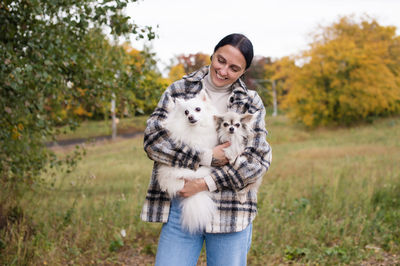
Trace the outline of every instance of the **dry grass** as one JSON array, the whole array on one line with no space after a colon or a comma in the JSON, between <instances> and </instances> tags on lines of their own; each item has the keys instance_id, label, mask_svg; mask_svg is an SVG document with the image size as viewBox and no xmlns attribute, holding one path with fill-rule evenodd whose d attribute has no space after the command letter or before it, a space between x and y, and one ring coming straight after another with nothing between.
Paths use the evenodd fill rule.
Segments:
<instances>
[{"instance_id":1,"label":"dry grass","mask_svg":"<svg viewBox=\"0 0 400 266\"><path fill-rule=\"evenodd\" d=\"M269 140L273 148L273 163L259 191L259 213L254 223L253 243L249 256L249 265L306 264L345 264L370 265L374 263L386 265L400 263L395 254L400 254L400 233L398 223L400 219L400 152L400 119L386 119L354 128L324 129L309 131L289 124L283 116L268 120ZM142 137L133 139L99 143L87 146L87 154L70 175L57 171L43 176L47 182L35 192L25 191L22 218L1 233L1 264L94 265L152 265L155 254L160 225L141 222L139 217L153 164L142 151ZM61 155L68 150L56 150ZM121 230L125 230L126 236L121 236ZM199 264L204 264L204 254Z\"/></svg>"}]
</instances>

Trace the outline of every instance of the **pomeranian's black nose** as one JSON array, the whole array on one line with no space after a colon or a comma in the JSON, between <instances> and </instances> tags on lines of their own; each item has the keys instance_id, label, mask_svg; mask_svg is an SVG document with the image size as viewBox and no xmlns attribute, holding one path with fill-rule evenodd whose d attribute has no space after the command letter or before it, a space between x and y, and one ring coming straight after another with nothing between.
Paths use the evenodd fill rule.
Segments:
<instances>
[{"instance_id":1,"label":"pomeranian's black nose","mask_svg":"<svg viewBox=\"0 0 400 266\"><path fill-rule=\"evenodd\" d=\"M190 123L195 123L196 122L195 118L191 115L187 117L189 118L188 119Z\"/></svg>"},{"instance_id":2,"label":"pomeranian's black nose","mask_svg":"<svg viewBox=\"0 0 400 266\"><path fill-rule=\"evenodd\" d=\"M234 133L234 128L232 127L230 127L229 130L230 133Z\"/></svg>"}]
</instances>

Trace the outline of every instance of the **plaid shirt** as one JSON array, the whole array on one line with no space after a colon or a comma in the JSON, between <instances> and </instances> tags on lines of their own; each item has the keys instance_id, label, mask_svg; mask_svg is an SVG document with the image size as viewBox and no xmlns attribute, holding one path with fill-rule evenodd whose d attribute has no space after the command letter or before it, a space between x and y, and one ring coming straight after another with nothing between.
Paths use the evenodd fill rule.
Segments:
<instances>
[{"instance_id":1,"label":"plaid shirt","mask_svg":"<svg viewBox=\"0 0 400 266\"><path fill-rule=\"evenodd\" d=\"M211 193L218 209L212 223L204 230L209 233L222 233L237 232L246 228L255 218L257 211L257 196L253 193L248 193L246 201L242 204L238 199L235 192L240 190L263 176L270 166L271 156L271 149L266 140L267 132L265 128L265 109L261 99L255 91L248 90L240 79L232 85L232 92L227 103L228 111L234 111L240 113L250 112L256 117L253 128L255 135L253 139L247 146L241 156L245 158L240 165L233 165L228 164L222 167L212 167L211 177L215 182L217 190ZM170 166L189 168L195 170L199 167L202 150L193 149L184 143L176 143L171 139L168 131L163 127L161 122L168 116L167 107L169 102L176 98L190 99L196 96L202 89L202 80L209 71L210 67L206 66L197 71L170 85L161 97L157 107L148 120L144 136L144 148L149 158L154 161L154 165L150 182L141 216L142 221L167 223L170 209L170 199L167 193L161 191L157 181L157 175L160 164L166 164Z\"/></svg>"}]
</instances>

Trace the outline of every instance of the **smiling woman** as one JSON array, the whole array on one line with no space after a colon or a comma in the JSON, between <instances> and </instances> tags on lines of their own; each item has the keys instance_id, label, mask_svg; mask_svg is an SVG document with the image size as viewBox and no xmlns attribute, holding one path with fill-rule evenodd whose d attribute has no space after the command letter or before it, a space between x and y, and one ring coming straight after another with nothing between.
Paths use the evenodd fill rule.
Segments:
<instances>
[{"instance_id":1,"label":"smiling woman","mask_svg":"<svg viewBox=\"0 0 400 266\"><path fill-rule=\"evenodd\" d=\"M249 68L254 55L252 43L243 35L239 34L231 34L222 39L215 47L210 68L210 72L211 78L214 84L219 87L225 86L234 82Z\"/></svg>"},{"instance_id":2,"label":"smiling woman","mask_svg":"<svg viewBox=\"0 0 400 266\"><path fill-rule=\"evenodd\" d=\"M243 56L238 49L230 45L227 45L220 48L215 52L211 62L210 71L211 78L216 86L221 87L232 83L238 79L245 71L245 60Z\"/></svg>"},{"instance_id":3,"label":"smiling woman","mask_svg":"<svg viewBox=\"0 0 400 266\"><path fill-rule=\"evenodd\" d=\"M221 40L215 47L210 66L206 66L176 82L166 89L157 107L147 122L144 139L144 147L148 157L155 162L150 183L141 217L144 221L164 223L160 237L156 258L156 265L196 265L204 241L207 252L207 265L245 265L251 242L252 224L257 212L257 200L256 193L247 193L243 201L239 201L238 194L252 184L260 181L270 165L271 157L271 149L266 140L265 120L265 110L261 99L255 91L248 90L240 78L249 67L253 58L253 47L249 39L241 34L230 34ZM239 155L241 163L229 163L223 150L231 143L220 143L215 148L206 143L200 147L195 147L174 139L172 134L173 128L167 129L165 123L170 114L168 106L174 102L191 99L205 93L208 102L221 114L229 111L241 114L251 113L254 119L251 126L255 136L248 142L243 153ZM203 191L209 191L217 210L209 223L199 231L189 232L182 227L182 203L185 199ZM172 167L186 168L185 170L196 172L200 166L211 167L211 171L199 178L189 180L187 176L176 176L185 180L175 197L160 189L159 180L161 165ZM204 136L187 136L191 138L203 138L204 143Z\"/></svg>"}]
</instances>

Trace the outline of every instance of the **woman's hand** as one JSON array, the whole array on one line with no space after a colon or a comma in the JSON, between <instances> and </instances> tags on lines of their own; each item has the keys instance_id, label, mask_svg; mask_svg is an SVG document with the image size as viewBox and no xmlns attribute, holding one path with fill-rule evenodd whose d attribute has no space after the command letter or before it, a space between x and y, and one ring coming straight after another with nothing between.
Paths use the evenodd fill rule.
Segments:
<instances>
[{"instance_id":1,"label":"woman's hand","mask_svg":"<svg viewBox=\"0 0 400 266\"><path fill-rule=\"evenodd\" d=\"M185 182L184 187L177 193L181 196L186 198L191 196L199 192L208 190L208 186L203 178L193 179L187 179L183 178ZM230 146L231 144L230 142L226 142L217 146L213 148L213 154L211 166L222 166L228 163L229 161L226 157L224 152L223 149Z\"/></svg>"},{"instance_id":2,"label":"woman's hand","mask_svg":"<svg viewBox=\"0 0 400 266\"><path fill-rule=\"evenodd\" d=\"M203 178L200 178L196 179L184 179L185 182L184 187L177 193L182 197L189 197L199 192L208 190L207 184L206 183Z\"/></svg>"},{"instance_id":3,"label":"woman's hand","mask_svg":"<svg viewBox=\"0 0 400 266\"><path fill-rule=\"evenodd\" d=\"M230 142L226 142L224 143L219 145L215 147L214 146L212 159L211 166L215 167L218 166L222 166L228 163L229 161L226 157L224 152L223 149L228 147L232 144Z\"/></svg>"}]
</instances>

